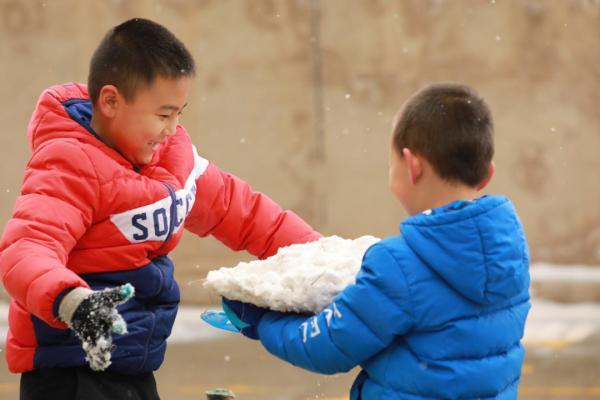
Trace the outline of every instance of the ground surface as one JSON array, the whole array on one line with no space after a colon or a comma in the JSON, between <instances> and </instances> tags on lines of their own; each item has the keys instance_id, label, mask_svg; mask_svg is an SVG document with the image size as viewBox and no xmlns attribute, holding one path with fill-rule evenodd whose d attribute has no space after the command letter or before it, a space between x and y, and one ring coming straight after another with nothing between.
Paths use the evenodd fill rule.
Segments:
<instances>
[{"instance_id":1,"label":"ground surface","mask_svg":"<svg viewBox=\"0 0 600 400\"><path fill-rule=\"evenodd\" d=\"M356 371L344 375L322 376L306 372L287 365L269 355L255 342L247 340L238 335L218 332L202 324L198 318L200 309L184 308L179 316L163 367L156 375L162 399L185 400L205 399L204 392L210 388L225 387L234 391L240 400L276 399L285 400L323 399L336 400L345 399ZM526 338L528 350L520 391L519 399L589 399L600 398L600 304L580 304L562 305L538 300L534 302L534 308L528 323ZM0 400L18 399L18 376L7 373L6 366L2 361L0 368Z\"/></svg>"}]
</instances>

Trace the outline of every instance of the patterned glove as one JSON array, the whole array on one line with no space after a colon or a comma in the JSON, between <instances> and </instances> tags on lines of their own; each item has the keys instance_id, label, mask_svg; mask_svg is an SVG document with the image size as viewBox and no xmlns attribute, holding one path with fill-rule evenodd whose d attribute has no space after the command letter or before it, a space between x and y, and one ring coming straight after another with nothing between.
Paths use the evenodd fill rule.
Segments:
<instances>
[{"instance_id":1,"label":"patterned glove","mask_svg":"<svg viewBox=\"0 0 600 400\"><path fill-rule=\"evenodd\" d=\"M259 307L255 305L228 299L224 297L222 299L222 306L225 313L234 326L236 326L244 336L255 340L259 339L257 328L258 324L265 313L269 311L268 309Z\"/></svg>"},{"instance_id":2,"label":"patterned glove","mask_svg":"<svg viewBox=\"0 0 600 400\"><path fill-rule=\"evenodd\" d=\"M110 288L100 291L93 291L89 289L78 287L67 293L60 303L58 312L59 318L73 330L82 343L82 347L86 355L86 360L92 370L99 371L105 370L111 363L112 333L123 334L127 332L126 323L116 309L117 305L124 303L134 296L134 288L130 283L118 287Z\"/></svg>"}]
</instances>

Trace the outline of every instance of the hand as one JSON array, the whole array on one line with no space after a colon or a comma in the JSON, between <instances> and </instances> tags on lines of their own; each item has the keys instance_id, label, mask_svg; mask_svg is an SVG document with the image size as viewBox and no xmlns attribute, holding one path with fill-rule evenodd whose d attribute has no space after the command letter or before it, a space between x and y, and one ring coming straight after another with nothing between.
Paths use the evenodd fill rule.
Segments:
<instances>
[{"instance_id":1,"label":"hand","mask_svg":"<svg viewBox=\"0 0 600 400\"><path fill-rule=\"evenodd\" d=\"M94 291L84 288L75 288L65 295L59 306L59 316L76 334L82 343L82 347L86 354L86 360L92 370L99 371L105 370L111 363L112 333L123 334L127 332L126 323L116 309L117 305L124 303L134 296L134 288L130 283L121 286L98 291Z\"/></svg>"},{"instance_id":2,"label":"hand","mask_svg":"<svg viewBox=\"0 0 600 400\"><path fill-rule=\"evenodd\" d=\"M222 299L222 306L225 313L232 323L232 324L238 328L243 335L257 341L259 338L257 327L264 314L269 311L268 309L259 307L251 304L228 299L224 297Z\"/></svg>"}]
</instances>

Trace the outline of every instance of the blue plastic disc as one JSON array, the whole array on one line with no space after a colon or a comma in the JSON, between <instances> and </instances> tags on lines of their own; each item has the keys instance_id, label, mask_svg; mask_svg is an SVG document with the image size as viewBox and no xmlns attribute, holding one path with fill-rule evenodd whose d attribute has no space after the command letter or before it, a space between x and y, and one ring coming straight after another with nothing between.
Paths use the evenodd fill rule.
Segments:
<instances>
[{"instance_id":1,"label":"blue plastic disc","mask_svg":"<svg viewBox=\"0 0 600 400\"><path fill-rule=\"evenodd\" d=\"M239 333L239 331L231 322L224 312L214 311L209 310L202 313L200 317L203 321L216 328L227 331L232 332Z\"/></svg>"}]
</instances>

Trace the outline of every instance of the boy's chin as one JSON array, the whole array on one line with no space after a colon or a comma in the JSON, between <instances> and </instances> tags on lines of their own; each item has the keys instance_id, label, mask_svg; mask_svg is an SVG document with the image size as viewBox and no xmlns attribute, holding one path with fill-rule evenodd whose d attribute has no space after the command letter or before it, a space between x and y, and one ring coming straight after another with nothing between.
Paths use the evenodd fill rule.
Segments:
<instances>
[{"instance_id":1,"label":"boy's chin","mask_svg":"<svg viewBox=\"0 0 600 400\"><path fill-rule=\"evenodd\" d=\"M152 154L142 154L137 157L136 156L136 160L135 164L141 166L148 164L152 161L154 154L155 153L150 153Z\"/></svg>"},{"instance_id":2,"label":"boy's chin","mask_svg":"<svg viewBox=\"0 0 600 400\"><path fill-rule=\"evenodd\" d=\"M135 167L142 167L145 165L150 163L151 159L152 158L145 158L137 157L133 159L128 159L129 162Z\"/></svg>"}]
</instances>

